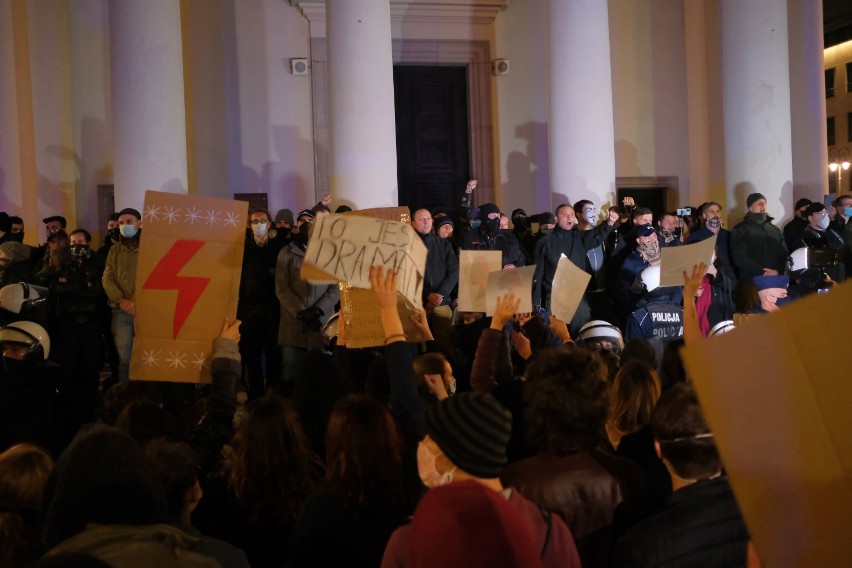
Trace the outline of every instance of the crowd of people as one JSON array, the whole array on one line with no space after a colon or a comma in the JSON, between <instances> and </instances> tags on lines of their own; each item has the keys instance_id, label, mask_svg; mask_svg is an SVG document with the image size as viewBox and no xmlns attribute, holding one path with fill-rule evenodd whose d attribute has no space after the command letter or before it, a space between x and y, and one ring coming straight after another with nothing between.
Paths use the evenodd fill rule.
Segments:
<instances>
[{"instance_id":1,"label":"crowd of people","mask_svg":"<svg viewBox=\"0 0 852 568\"><path fill-rule=\"evenodd\" d=\"M87 229L68 229L62 216L44 218L45 243L37 248L23 245L23 220L0 213L0 565L19 566L508 566L742 566L759 564L709 428L679 356L680 346L729 330L735 313L771 312L798 296L830 290L852 265L852 196L842 195L829 207L799 199L795 218L780 230L767 212L774 207L759 193L748 196L744 219L727 230L717 202L655 216L631 198L602 212L588 199L529 217L521 208L505 216L494 203L472 204L476 180L469 181L457 208L412 210L409 220L427 248L421 307L409 322L426 341L409 344L397 305L396 273L371 267L371 289L384 334L384 347L348 349L337 286L308 283L299 277L314 222L332 212L330 195L303 212L251 210L246 230L237 319L224 322L212 356L212 385L128 381L134 334L136 264L143 230L140 212L128 207L109 217L106 239L97 250ZM531 313L517 314L521 298L503 293L492 316L458 311L459 253L466 250L500 250L504 271L535 264ZM680 286L660 286L660 250L716 237L712 264L696 266ZM563 256L591 276L576 315L567 323L550 314L554 273Z\"/></svg>"}]
</instances>

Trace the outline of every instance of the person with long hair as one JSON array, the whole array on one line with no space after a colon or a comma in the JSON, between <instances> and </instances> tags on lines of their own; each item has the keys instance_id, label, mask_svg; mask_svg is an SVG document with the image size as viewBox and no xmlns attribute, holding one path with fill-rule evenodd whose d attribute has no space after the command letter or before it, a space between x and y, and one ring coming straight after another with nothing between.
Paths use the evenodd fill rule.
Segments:
<instances>
[{"instance_id":1,"label":"person with long hair","mask_svg":"<svg viewBox=\"0 0 852 568\"><path fill-rule=\"evenodd\" d=\"M661 391L659 376L651 366L643 361L631 360L626 363L619 369L610 392L610 415L606 425L607 435L612 446L617 449L623 436L636 432L645 426L650 424L652 412Z\"/></svg>"},{"instance_id":2,"label":"person with long hair","mask_svg":"<svg viewBox=\"0 0 852 568\"><path fill-rule=\"evenodd\" d=\"M16 566L27 565L38 557L40 550L38 512L41 505L43 489L53 468L53 461L47 452L31 444L17 444L0 454L0 566Z\"/></svg>"},{"instance_id":3,"label":"person with long hair","mask_svg":"<svg viewBox=\"0 0 852 568\"><path fill-rule=\"evenodd\" d=\"M405 521L412 508L403 486L402 442L390 412L377 401L363 395L350 395L338 401L329 419L326 437L326 473L318 494L307 500L295 528L289 566L379 566L387 540L395 528Z\"/></svg>"},{"instance_id":4,"label":"person with long hair","mask_svg":"<svg viewBox=\"0 0 852 568\"><path fill-rule=\"evenodd\" d=\"M233 440L234 453L233 461L225 484L213 484L205 490L207 497L200 503L193 516L193 521L204 534L225 539L244 550L252 567L283 566L288 556L291 536L301 509L309 494L313 492L320 477L322 468L319 460L311 450L301 427L297 414L290 402L278 396L269 396L253 400L248 406Z\"/></svg>"}]
</instances>

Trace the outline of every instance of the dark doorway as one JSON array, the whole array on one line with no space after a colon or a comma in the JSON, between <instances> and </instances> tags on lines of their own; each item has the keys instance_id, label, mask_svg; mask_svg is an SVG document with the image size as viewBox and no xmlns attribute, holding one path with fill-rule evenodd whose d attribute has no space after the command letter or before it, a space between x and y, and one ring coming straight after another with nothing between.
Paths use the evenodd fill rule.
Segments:
<instances>
[{"instance_id":1,"label":"dark doorway","mask_svg":"<svg viewBox=\"0 0 852 568\"><path fill-rule=\"evenodd\" d=\"M624 197L633 197L637 207L648 207L653 213L655 222L660 219L663 213L667 211L667 187L631 187L629 188L618 188L617 193L618 204L622 204Z\"/></svg>"},{"instance_id":2,"label":"dark doorway","mask_svg":"<svg viewBox=\"0 0 852 568\"><path fill-rule=\"evenodd\" d=\"M460 66L394 66L394 75L398 185L399 204L415 209L454 208L458 202L469 176L469 140L467 106L467 68Z\"/></svg>"}]
</instances>

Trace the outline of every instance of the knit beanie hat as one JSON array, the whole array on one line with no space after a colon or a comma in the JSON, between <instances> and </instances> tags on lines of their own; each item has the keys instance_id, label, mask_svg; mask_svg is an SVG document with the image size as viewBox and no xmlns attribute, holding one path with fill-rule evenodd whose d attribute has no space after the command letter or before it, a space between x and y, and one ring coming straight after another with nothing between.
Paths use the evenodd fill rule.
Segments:
<instances>
[{"instance_id":1,"label":"knit beanie hat","mask_svg":"<svg viewBox=\"0 0 852 568\"><path fill-rule=\"evenodd\" d=\"M746 200L747 208L749 208L757 201L761 199L766 200L765 196L760 193L753 193L748 196Z\"/></svg>"},{"instance_id":2,"label":"knit beanie hat","mask_svg":"<svg viewBox=\"0 0 852 568\"><path fill-rule=\"evenodd\" d=\"M434 221L434 225L435 231L442 226L448 224L454 226L453 220L449 216L445 216L439 218Z\"/></svg>"},{"instance_id":3,"label":"knit beanie hat","mask_svg":"<svg viewBox=\"0 0 852 568\"><path fill-rule=\"evenodd\" d=\"M488 479L499 477L507 461L506 448L511 436L512 424L512 415L491 395L474 392L466 392L443 400L426 411L425 416L427 433L449 459L460 469L476 477Z\"/></svg>"},{"instance_id":4,"label":"knit beanie hat","mask_svg":"<svg viewBox=\"0 0 852 568\"><path fill-rule=\"evenodd\" d=\"M9 241L0 245L0 251L13 262L20 262L29 259L31 254L30 248L22 243L13 241Z\"/></svg>"},{"instance_id":5,"label":"knit beanie hat","mask_svg":"<svg viewBox=\"0 0 852 568\"><path fill-rule=\"evenodd\" d=\"M281 209L277 211L273 222L277 223L280 221L284 221L290 225L294 224L293 216L293 212L289 209Z\"/></svg>"}]
</instances>

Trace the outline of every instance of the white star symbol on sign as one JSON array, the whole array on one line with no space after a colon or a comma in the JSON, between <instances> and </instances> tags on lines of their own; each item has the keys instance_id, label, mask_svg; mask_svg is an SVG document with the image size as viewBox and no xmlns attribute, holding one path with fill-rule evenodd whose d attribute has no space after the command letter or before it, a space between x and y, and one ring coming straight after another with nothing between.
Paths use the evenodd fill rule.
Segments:
<instances>
[{"instance_id":1,"label":"white star symbol on sign","mask_svg":"<svg viewBox=\"0 0 852 568\"><path fill-rule=\"evenodd\" d=\"M194 206L191 210L188 208L186 209L187 213L184 215L187 221L193 224L197 222L201 222L202 217L201 212Z\"/></svg>"},{"instance_id":2,"label":"white star symbol on sign","mask_svg":"<svg viewBox=\"0 0 852 568\"><path fill-rule=\"evenodd\" d=\"M227 212L224 220L225 226L229 226L236 227L239 221L239 215L235 213L231 212Z\"/></svg>"},{"instance_id":3,"label":"white star symbol on sign","mask_svg":"<svg viewBox=\"0 0 852 568\"><path fill-rule=\"evenodd\" d=\"M208 210L206 218L206 223L212 227L220 222L218 215L219 217L220 212L213 210Z\"/></svg>"},{"instance_id":4,"label":"white star symbol on sign","mask_svg":"<svg viewBox=\"0 0 852 568\"><path fill-rule=\"evenodd\" d=\"M181 208L173 207L166 207L164 214L165 221L166 219L170 225L178 221L177 217Z\"/></svg>"},{"instance_id":5,"label":"white star symbol on sign","mask_svg":"<svg viewBox=\"0 0 852 568\"><path fill-rule=\"evenodd\" d=\"M159 220L160 216L160 207L152 204L147 207L143 216L144 217L151 221L155 220Z\"/></svg>"},{"instance_id":6,"label":"white star symbol on sign","mask_svg":"<svg viewBox=\"0 0 852 568\"><path fill-rule=\"evenodd\" d=\"M178 351L173 353L169 352L169 358L165 360L168 362L170 366L176 369L179 368L183 368L187 365L185 360L186 354L182 354Z\"/></svg>"},{"instance_id":7,"label":"white star symbol on sign","mask_svg":"<svg viewBox=\"0 0 852 568\"><path fill-rule=\"evenodd\" d=\"M206 359L206 352L202 352L199 354L193 354L194 359L191 364L196 368L200 370L208 366Z\"/></svg>"},{"instance_id":8,"label":"white star symbol on sign","mask_svg":"<svg viewBox=\"0 0 852 568\"><path fill-rule=\"evenodd\" d=\"M148 367L153 366L159 366L159 351L155 352L152 348L152 350L144 352L143 359L143 364Z\"/></svg>"}]
</instances>

